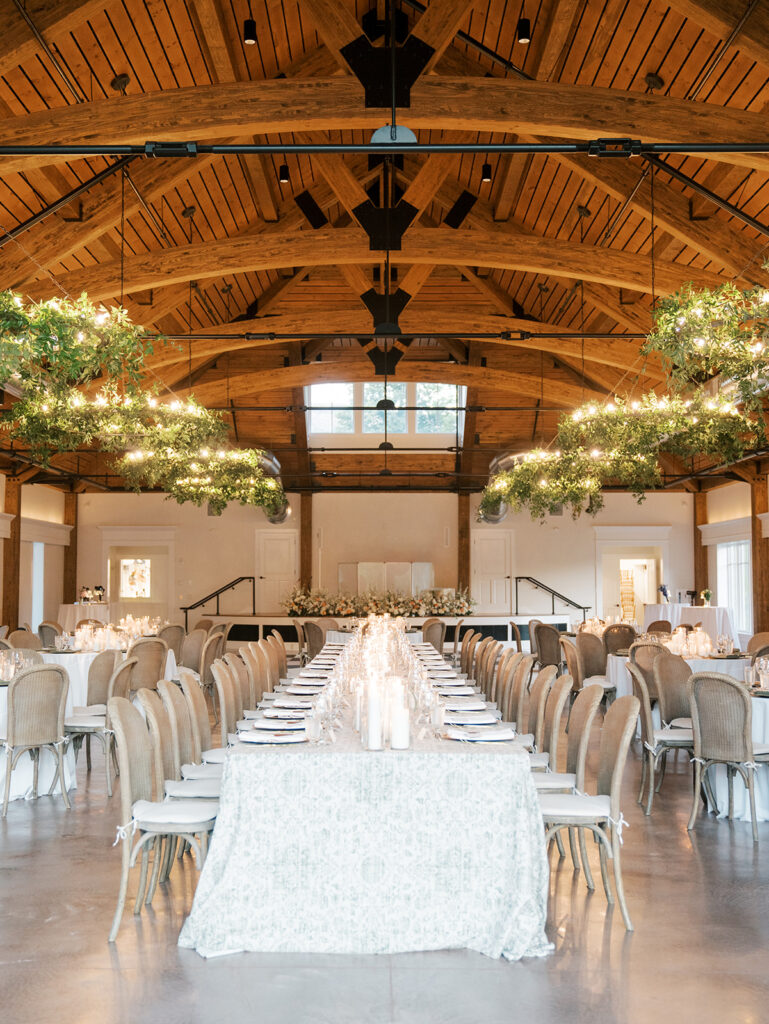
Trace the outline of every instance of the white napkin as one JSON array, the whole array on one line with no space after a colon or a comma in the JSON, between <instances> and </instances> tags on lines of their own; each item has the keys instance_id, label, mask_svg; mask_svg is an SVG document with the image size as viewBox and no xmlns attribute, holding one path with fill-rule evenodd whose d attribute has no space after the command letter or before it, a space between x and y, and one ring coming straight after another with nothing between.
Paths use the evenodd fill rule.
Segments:
<instances>
[{"instance_id":1,"label":"white napkin","mask_svg":"<svg viewBox=\"0 0 769 1024\"><path fill-rule=\"evenodd\" d=\"M440 696L475 695L475 691L471 686L456 685L450 686L446 688L444 683L438 687L437 691Z\"/></svg>"},{"instance_id":2,"label":"white napkin","mask_svg":"<svg viewBox=\"0 0 769 1024\"><path fill-rule=\"evenodd\" d=\"M248 728L258 729L271 731L298 730L304 730L305 726L304 721L286 721L278 723L266 718L261 718L242 723Z\"/></svg>"},{"instance_id":3,"label":"white napkin","mask_svg":"<svg viewBox=\"0 0 769 1024\"><path fill-rule=\"evenodd\" d=\"M479 727L467 726L448 726L446 733L447 737L456 740L475 742L502 741L513 741L516 736L514 729L508 724L501 723L495 726L483 726Z\"/></svg>"},{"instance_id":4,"label":"white napkin","mask_svg":"<svg viewBox=\"0 0 769 1024\"><path fill-rule=\"evenodd\" d=\"M284 689L286 693L298 695L315 695L322 692L322 687L300 686L288 686Z\"/></svg>"},{"instance_id":5,"label":"white napkin","mask_svg":"<svg viewBox=\"0 0 769 1024\"><path fill-rule=\"evenodd\" d=\"M294 709L311 710L313 706L312 701L308 700L301 700L293 698L279 697L273 701L273 707L284 709Z\"/></svg>"},{"instance_id":6,"label":"white napkin","mask_svg":"<svg viewBox=\"0 0 769 1024\"><path fill-rule=\"evenodd\" d=\"M486 711L486 702L479 698L468 698L447 699L445 702L445 709L448 711Z\"/></svg>"},{"instance_id":7,"label":"white napkin","mask_svg":"<svg viewBox=\"0 0 769 1024\"><path fill-rule=\"evenodd\" d=\"M291 710L280 707L276 707L271 709L266 709L263 713L265 719L279 719L288 721L297 720L304 720L306 713L302 710ZM296 701L295 703L305 703Z\"/></svg>"},{"instance_id":8,"label":"white napkin","mask_svg":"<svg viewBox=\"0 0 769 1024\"><path fill-rule=\"evenodd\" d=\"M238 739L242 742L261 744L277 744L306 742L306 735L303 730L298 732L281 731L269 732L265 731L251 730L251 731L240 733Z\"/></svg>"},{"instance_id":9,"label":"white napkin","mask_svg":"<svg viewBox=\"0 0 769 1024\"><path fill-rule=\"evenodd\" d=\"M322 678L324 679L328 677L328 671L324 669L303 668L298 674L298 678Z\"/></svg>"}]
</instances>

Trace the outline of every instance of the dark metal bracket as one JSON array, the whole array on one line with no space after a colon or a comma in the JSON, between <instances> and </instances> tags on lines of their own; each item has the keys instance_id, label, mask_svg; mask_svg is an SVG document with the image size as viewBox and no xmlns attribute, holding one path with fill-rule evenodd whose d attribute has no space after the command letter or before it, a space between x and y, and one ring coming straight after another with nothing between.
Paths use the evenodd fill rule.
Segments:
<instances>
[{"instance_id":1,"label":"dark metal bracket","mask_svg":"<svg viewBox=\"0 0 769 1024\"><path fill-rule=\"evenodd\" d=\"M373 47L366 35L362 35L341 49L340 53L364 88L366 108L390 108L393 98L392 67L392 55L390 46ZM412 34L401 46L396 47L397 71L394 92L397 107L410 108L410 90L421 74L435 51L432 47Z\"/></svg>"},{"instance_id":2,"label":"dark metal bracket","mask_svg":"<svg viewBox=\"0 0 769 1024\"><path fill-rule=\"evenodd\" d=\"M353 213L369 237L370 250L384 250L397 251L401 249L402 237L417 215L418 209L402 199L393 208L379 208L368 200L354 208Z\"/></svg>"},{"instance_id":3,"label":"dark metal bracket","mask_svg":"<svg viewBox=\"0 0 769 1024\"><path fill-rule=\"evenodd\" d=\"M402 288L398 288L395 292L388 296L371 288L359 297L373 317L375 332L378 327L386 322L389 326L397 327L399 315L406 307L412 296Z\"/></svg>"}]
</instances>

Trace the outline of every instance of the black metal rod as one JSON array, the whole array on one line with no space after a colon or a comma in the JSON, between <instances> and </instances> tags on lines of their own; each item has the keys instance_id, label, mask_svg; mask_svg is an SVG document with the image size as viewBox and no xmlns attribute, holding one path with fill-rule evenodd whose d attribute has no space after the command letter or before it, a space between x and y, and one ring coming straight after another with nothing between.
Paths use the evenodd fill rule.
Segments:
<instances>
[{"instance_id":1,"label":"black metal rod","mask_svg":"<svg viewBox=\"0 0 769 1024\"><path fill-rule=\"evenodd\" d=\"M769 227L754 218L742 210L716 194L702 184L676 168L648 153L643 153L644 159L651 165L682 183L731 215L752 227L764 236L769 236Z\"/></svg>"},{"instance_id":2,"label":"black metal rod","mask_svg":"<svg viewBox=\"0 0 769 1024\"><path fill-rule=\"evenodd\" d=\"M514 154L583 153L597 157L622 158L652 154L769 154L769 141L760 143L693 143L646 143L636 140L618 138L574 143L393 143L255 144L243 143L211 144L194 142L149 142L145 144L84 144L0 145L0 156L111 156L139 155L148 157L191 158L199 155L276 154L321 154L326 153L353 154L436 153L481 154L485 153Z\"/></svg>"},{"instance_id":3,"label":"black metal rod","mask_svg":"<svg viewBox=\"0 0 769 1024\"><path fill-rule=\"evenodd\" d=\"M515 330L492 332L467 332L458 327L455 331L437 332L428 328L412 330L398 334L375 334L371 332L351 332L347 329L327 332L249 332L231 333L227 331L185 334L166 334L147 332L143 336L148 339L177 342L223 340L268 341L297 340L329 340L352 337L375 338L375 340L413 338L456 339L457 337L474 340L493 339L515 342L525 341L535 337L555 340L588 338L593 339L619 339L628 340L645 339L648 335L642 332L550 332Z\"/></svg>"},{"instance_id":4,"label":"black metal rod","mask_svg":"<svg viewBox=\"0 0 769 1024\"><path fill-rule=\"evenodd\" d=\"M117 161L78 186L57 200L12 229L4 232L0 240L0 248L27 231L79 197L117 172L121 170L137 158L137 155L130 155Z\"/></svg>"},{"instance_id":5,"label":"black metal rod","mask_svg":"<svg viewBox=\"0 0 769 1024\"><path fill-rule=\"evenodd\" d=\"M210 411L237 412L293 412L334 411L342 409L346 411L383 411L375 406L347 405L342 407L331 405L314 405L247 405L206 406ZM544 407L540 405L508 405L502 406L478 405L453 406L398 406L389 412L406 411L424 411L469 412L482 413L496 411L534 412L539 411L561 411L563 407Z\"/></svg>"}]
</instances>

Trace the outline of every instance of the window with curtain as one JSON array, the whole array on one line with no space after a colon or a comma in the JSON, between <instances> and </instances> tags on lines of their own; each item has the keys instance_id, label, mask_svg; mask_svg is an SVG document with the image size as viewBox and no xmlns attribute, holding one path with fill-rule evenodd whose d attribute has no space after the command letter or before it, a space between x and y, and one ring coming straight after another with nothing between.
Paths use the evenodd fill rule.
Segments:
<instances>
[{"instance_id":1,"label":"window with curtain","mask_svg":"<svg viewBox=\"0 0 769 1024\"><path fill-rule=\"evenodd\" d=\"M751 547L748 540L724 542L717 545L717 589L718 603L729 608L733 616L732 626L736 631L749 633L753 632L752 597Z\"/></svg>"}]
</instances>

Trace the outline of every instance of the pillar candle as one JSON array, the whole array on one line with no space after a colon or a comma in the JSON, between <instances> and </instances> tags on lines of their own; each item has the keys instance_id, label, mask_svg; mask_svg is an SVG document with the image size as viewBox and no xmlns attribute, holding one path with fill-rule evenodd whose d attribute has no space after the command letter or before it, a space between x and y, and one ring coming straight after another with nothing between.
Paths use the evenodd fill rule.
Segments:
<instances>
[{"instance_id":1,"label":"pillar candle","mask_svg":"<svg viewBox=\"0 0 769 1024\"><path fill-rule=\"evenodd\" d=\"M405 703L397 702L392 705L391 714L391 736L390 743L391 749L396 750L408 749L410 742L410 728L409 713Z\"/></svg>"},{"instance_id":2,"label":"pillar candle","mask_svg":"<svg viewBox=\"0 0 769 1024\"><path fill-rule=\"evenodd\" d=\"M371 685L368 692L367 713L367 749L372 750L381 750L383 746L382 710L380 693L377 685Z\"/></svg>"}]
</instances>

